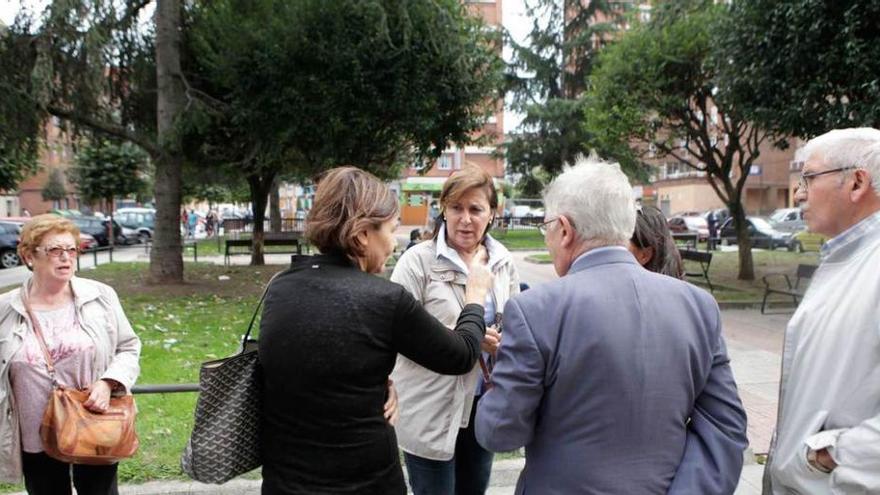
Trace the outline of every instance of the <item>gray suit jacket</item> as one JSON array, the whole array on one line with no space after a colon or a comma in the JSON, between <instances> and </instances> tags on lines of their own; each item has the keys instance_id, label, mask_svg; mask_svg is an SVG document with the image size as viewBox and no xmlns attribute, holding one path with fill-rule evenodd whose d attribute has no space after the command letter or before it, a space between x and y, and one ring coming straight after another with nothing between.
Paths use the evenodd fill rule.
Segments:
<instances>
[{"instance_id":1,"label":"gray suit jacket","mask_svg":"<svg viewBox=\"0 0 880 495\"><path fill-rule=\"evenodd\" d=\"M494 387L480 400L476 420L476 438L487 449L498 452L526 447L526 464L517 484L517 494L733 494L741 471L746 440L746 418L734 382L722 337L719 308L710 294L687 283L644 270L624 248L597 249L578 259L567 276L524 292L507 303L504 313L504 334L493 376Z\"/></svg>"}]
</instances>

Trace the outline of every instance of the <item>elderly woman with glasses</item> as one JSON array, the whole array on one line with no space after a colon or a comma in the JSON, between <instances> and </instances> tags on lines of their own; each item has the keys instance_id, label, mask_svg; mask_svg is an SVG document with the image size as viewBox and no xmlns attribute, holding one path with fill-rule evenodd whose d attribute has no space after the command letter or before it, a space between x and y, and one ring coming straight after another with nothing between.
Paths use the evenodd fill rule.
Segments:
<instances>
[{"instance_id":1,"label":"elderly woman with glasses","mask_svg":"<svg viewBox=\"0 0 880 495\"><path fill-rule=\"evenodd\" d=\"M28 494L71 494L71 480L79 495L117 494L117 465L71 465L45 455L40 435L40 424L53 386L41 346L28 312L36 318L49 354L54 362L56 380L64 387L88 390L90 395L84 406L97 414L107 410L111 393L128 394L139 373L140 342L128 321L115 291L103 283L74 276L78 251L79 229L70 220L53 215L39 215L25 224L21 232L18 254L33 273L21 287L0 296L0 412L0 481L19 482L22 474Z\"/></svg>"}]
</instances>

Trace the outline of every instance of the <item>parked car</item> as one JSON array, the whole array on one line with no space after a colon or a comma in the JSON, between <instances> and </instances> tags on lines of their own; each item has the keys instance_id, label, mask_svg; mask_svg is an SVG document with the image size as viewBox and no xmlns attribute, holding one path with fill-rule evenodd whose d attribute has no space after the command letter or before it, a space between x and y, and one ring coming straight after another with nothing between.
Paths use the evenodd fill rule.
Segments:
<instances>
[{"instance_id":1,"label":"parked car","mask_svg":"<svg viewBox=\"0 0 880 495\"><path fill-rule=\"evenodd\" d=\"M114 215L114 219L123 227L125 236L135 239L141 243L146 243L153 237L155 225L155 210L151 208L119 208Z\"/></svg>"},{"instance_id":2,"label":"parked car","mask_svg":"<svg viewBox=\"0 0 880 495\"><path fill-rule=\"evenodd\" d=\"M781 232L777 230L764 218L747 216L749 234L752 247L764 248L772 250L781 247L789 248L792 234L789 232ZM719 230L719 236L721 239L722 243L737 244L737 235L733 223L734 218L730 217L724 222Z\"/></svg>"},{"instance_id":3,"label":"parked car","mask_svg":"<svg viewBox=\"0 0 880 495\"><path fill-rule=\"evenodd\" d=\"M21 261L17 253L17 249L20 239L20 225L12 222L0 222L0 267L5 268L11 268L20 265Z\"/></svg>"},{"instance_id":4,"label":"parked car","mask_svg":"<svg viewBox=\"0 0 880 495\"><path fill-rule=\"evenodd\" d=\"M799 208L785 208L781 209L777 209L769 218L771 225L777 230L784 232L798 232L804 229L806 225L803 216L803 211Z\"/></svg>"},{"instance_id":5,"label":"parked car","mask_svg":"<svg viewBox=\"0 0 880 495\"><path fill-rule=\"evenodd\" d=\"M80 232L79 239L79 248L80 252L99 246L95 238L89 234Z\"/></svg>"},{"instance_id":6,"label":"parked car","mask_svg":"<svg viewBox=\"0 0 880 495\"><path fill-rule=\"evenodd\" d=\"M818 252L827 240L825 236L816 233L812 233L806 230L803 230L794 234L789 245L789 250L804 253L802 252L814 251Z\"/></svg>"},{"instance_id":7,"label":"parked car","mask_svg":"<svg viewBox=\"0 0 880 495\"><path fill-rule=\"evenodd\" d=\"M110 244L107 230L109 219L104 220L93 217L69 217L79 228L81 232L86 233L94 237L99 246L106 246ZM129 240L123 235L122 228L118 222L114 221L114 229L115 244L127 244Z\"/></svg>"},{"instance_id":8,"label":"parked car","mask_svg":"<svg viewBox=\"0 0 880 495\"><path fill-rule=\"evenodd\" d=\"M672 233L688 233L697 234L699 241L707 241L709 234L708 223L704 217L700 216L674 216L667 221L669 228Z\"/></svg>"}]
</instances>

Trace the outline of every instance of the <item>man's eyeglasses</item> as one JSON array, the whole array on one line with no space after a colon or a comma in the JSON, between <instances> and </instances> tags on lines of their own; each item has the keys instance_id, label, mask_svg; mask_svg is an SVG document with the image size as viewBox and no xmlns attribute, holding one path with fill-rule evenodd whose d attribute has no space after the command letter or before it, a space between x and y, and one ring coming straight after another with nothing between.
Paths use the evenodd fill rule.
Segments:
<instances>
[{"instance_id":1,"label":"man's eyeglasses","mask_svg":"<svg viewBox=\"0 0 880 495\"><path fill-rule=\"evenodd\" d=\"M855 169L860 168L855 166L846 166L822 171L806 173L802 173L799 178L798 183L798 189L806 192L809 188L810 180L816 177L828 174L841 172Z\"/></svg>"},{"instance_id":2,"label":"man's eyeglasses","mask_svg":"<svg viewBox=\"0 0 880 495\"><path fill-rule=\"evenodd\" d=\"M546 236L547 228L547 226L553 222L557 221L560 217L556 217L550 220L544 222L538 225L538 229L540 233L542 236Z\"/></svg>"},{"instance_id":3,"label":"man's eyeglasses","mask_svg":"<svg viewBox=\"0 0 880 495\"><path fill-rule=\"evenodd\" d=\"M68 258L73 258L77 257L79 253L79 249L76 247L67 247L56 246L52 247L37 247L36 250L41 251L50 257L55 258L60 258L63 254L67 254Z\"/></svg>"}]
</instances>

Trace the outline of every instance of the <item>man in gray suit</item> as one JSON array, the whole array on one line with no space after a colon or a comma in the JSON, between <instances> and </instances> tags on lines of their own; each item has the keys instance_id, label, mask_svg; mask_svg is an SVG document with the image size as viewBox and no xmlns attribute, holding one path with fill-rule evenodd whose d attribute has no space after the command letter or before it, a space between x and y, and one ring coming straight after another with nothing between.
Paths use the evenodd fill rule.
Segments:
<instances>
[{"instance_id":1,"label":"man in gray suit","mask_svg":"<svg viewBox=\"0 0 880 495\"><path fill-rule=\"evenodd\" d=\"M591 159L582 160L555 179L545 193L545 222L540 226L560 279L528 290L508 301L503 314L504 337L492 376L494 387L480 400L476 421L476 437L482 446L496 452L526 447L526 463L517 485L517 494L733 494L742 468L746 437L746 418L734 382L721 333L720 311L712 296L688 283L644 270L625 247L634 229L636 212L630 184L618 165Z\"/></svg>"}]
</instances>

